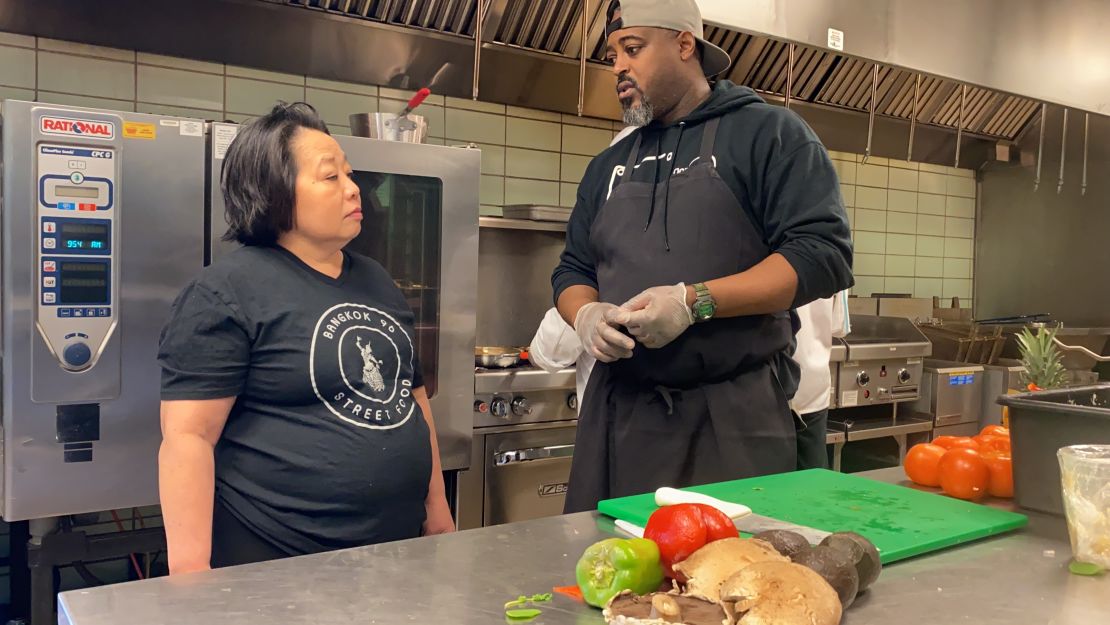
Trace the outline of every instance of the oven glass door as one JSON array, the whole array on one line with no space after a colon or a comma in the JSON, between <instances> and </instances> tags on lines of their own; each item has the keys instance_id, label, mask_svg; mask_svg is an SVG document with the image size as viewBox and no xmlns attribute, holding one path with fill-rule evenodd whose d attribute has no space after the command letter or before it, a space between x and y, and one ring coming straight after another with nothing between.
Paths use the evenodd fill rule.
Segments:
<instances>
[{"instance_id":1,"label":"oven glass door","mask_svg":"<svg viewBox=\"0 0 1110 625\"><path fill-rule=\"evenodd\" d=\"M352 177L360 189L363 215L362 230L359 236L349 244L348 249L370 257L381 263L401 290L415 315L416 347L429 397L435 397L437 389L441 292L441 231L443 199L443 182L439 178L355 170Z\"/></svg>"}]
</instances>

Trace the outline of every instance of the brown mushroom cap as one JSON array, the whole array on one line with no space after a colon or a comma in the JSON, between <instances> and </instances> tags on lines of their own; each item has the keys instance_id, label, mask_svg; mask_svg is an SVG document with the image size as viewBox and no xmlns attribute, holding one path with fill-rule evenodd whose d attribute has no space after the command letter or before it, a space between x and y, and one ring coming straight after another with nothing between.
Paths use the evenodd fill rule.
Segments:
<instances>
[{"instance_id":1,"label":"brown mushroom cap","mask_svg":"<svg viewBox=\"0 0 1110 625\"><path fill-rule=\"evenodd\" d=\"M670 593L655 593L647 595L638 595L625 591L614 597L608 604L603 613L607 623L611 625L733 625L730 615L721 604L700 598Z\"/></svg>"},{"instance_id":2,"label":"brown mushroom cap","mask_svg":"<svg viewBox=\"0 0 1110 625\"><path fill-rule=\"evenodd\" d=\"M719 601L721 584L735 573L756 562L789 562L789 559L778 553L769 543L754 539L729 538L711 542L700 548L683 561L674 565L674 570L687 579L686 594L703 597L712 601Z\"/></svg>"},{"instance_id":3,"label":"brown mushroom cap","mask_svg":"<svg viewBox=\"0 0 1110 625\"><path fill-rule=\"evenodd\" d=\"M719 592L724 601L733 602L738 625L839 625L842 613L841 604L835 590L818 574L804 566L788 562L759 562L745 568L725 581Z\"/></svg>"}]
</instances>

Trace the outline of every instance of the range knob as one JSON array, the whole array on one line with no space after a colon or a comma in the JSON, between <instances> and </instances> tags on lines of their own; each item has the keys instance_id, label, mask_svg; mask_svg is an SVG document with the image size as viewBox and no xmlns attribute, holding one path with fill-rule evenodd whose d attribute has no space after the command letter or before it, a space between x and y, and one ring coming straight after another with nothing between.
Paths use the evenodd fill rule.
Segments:
<instances>
[{"instance_id":1,"label":"range knob","mask_svg":"<svg viewBox=\"0 0 1110 625\"><path fill-rule=\"evenodd\" d=\"M524 417L530 415L532 412L532 408L528 399L521 396L513 399L511 403L511 409L513 414L518 417Z\"/></svg>"},{"instance_id":2,"label":"range knob","mask_svg":"<svg viewBox=\"0 0 1110 625\"><path fill-rule=\"evenodd\" d=\"M568 396L567 405L569 409L573 410L577 410L578 406L578 397L576 393L574 393Z\"/></svg>"},{"instance_id":3,"label":"range knob","mask_svg":"<svg viewBox=\"0 0 1110 625\"><path fill-rule=\"evenodd\" d=\"M68 368L76 370L83 369L90 362L92 354L90 348L86 343L80 342L76 342L70 344L63 349L62 354L62 359Z\"/></svg>"},{"instance_id":4,"label":"range knob","mask_svg":"<svg viewBox=\"0 0 1110 625\"><path fill-rule=\"evenodd\" d=\"M869 374L865 371L860 371L856 377L858 385L862 387L868 385L871 379Z\"/></svg>"},{"instance_id":5,"label":"range knob","mask_svg":"<svg viewBox=\"0 0 1110 625\"><path fill-rule=\"evenodd\" d=\"M903 384L908 383L911 379L911 374L908 370L903 368L898 371L897 377L898 381Z\"/></svg>"},{"instance_id":6,"label":"range knob","mask_svg":"<svg viewBox=\"0 0 1110 625\"><path fill-rule=\"evenodd\" d=\"M508 418L509 414L509 403L503 398L498 397L493 399L490 404L490 414L495 417L502 418Z\"/></svg>"}]
</instances>

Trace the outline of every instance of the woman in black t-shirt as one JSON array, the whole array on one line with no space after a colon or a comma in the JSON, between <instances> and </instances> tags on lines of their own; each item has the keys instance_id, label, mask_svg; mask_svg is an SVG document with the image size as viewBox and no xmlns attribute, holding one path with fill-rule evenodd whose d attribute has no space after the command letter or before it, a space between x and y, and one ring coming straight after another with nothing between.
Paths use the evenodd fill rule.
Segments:
<instances>
[{"instance_id":1,"label":"woman in black t-shirt","mask_svg":"<svg viewBox=\"0 0 1110 625\"><path fill-rule=\"evenodd\" d=\"M413 314L387 272L374 260L343 250L362 231L361 196L343 152L309 105L281 105L243 127L228 149L220 180L230 226L227 237L244 245L203 270L178 296L163 332L159 353L162 376L160 486L171 574L454 531L445 495L434 425L414 345Z\"/></svg>"}]
</instances>

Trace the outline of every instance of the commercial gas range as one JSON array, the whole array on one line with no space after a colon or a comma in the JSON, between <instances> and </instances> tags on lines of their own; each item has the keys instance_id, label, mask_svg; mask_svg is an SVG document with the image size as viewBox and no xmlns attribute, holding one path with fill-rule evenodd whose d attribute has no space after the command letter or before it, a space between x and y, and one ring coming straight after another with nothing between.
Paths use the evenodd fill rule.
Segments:
<instances>
[{"instance_id":1,"label":"commercial gas range","mask_svg":"<svg viewBox=\"0 0 1110 625\"><path fill-rule=\"evenodd\" d=\"M552 374L527 364L505 369L476 368L473 419L474 435L470 468L459 475L456 521L460 530L527 520L562 513L573 452L577 421L577 397L575 391L575 371L572 367Z\"/></svg>"},{"instance_id":2,"label":"commercial gas range","mask_svg":"<svg viewBox=\"0 0 1110 625\"><path fill-rule=\"evenodd\" d=\"M852 318L852 332L845 337L834 339L834 362L838 354L843 360L838 362L833 380L836 391L836 407L842 408L883 404L891 404L915 400L919 395L923 369L923 358L931 354L931 343L909 320L901 317L857 316Z\"/></svg>"},{"instance_id":3,"label":"commercial gas range","mask_svg":"<svg viewBox=\"0 0 1110 625\"><path fill-rule=\"evenodd\" d=\"M923 359L931 353L931 343L908 318L861 315L852 317L852 332L845 337L834 339L830 365L833 383L831 409L828 425L830 432L842 432L846 440L834 444L832 463L834 469L839 470L845 446L858 442L892 437L891 449L895 450L901 460L911 438L927 439L933 427L932 417L906 409L920 396L923 373Z\"/></svg>"}]
</instances>

